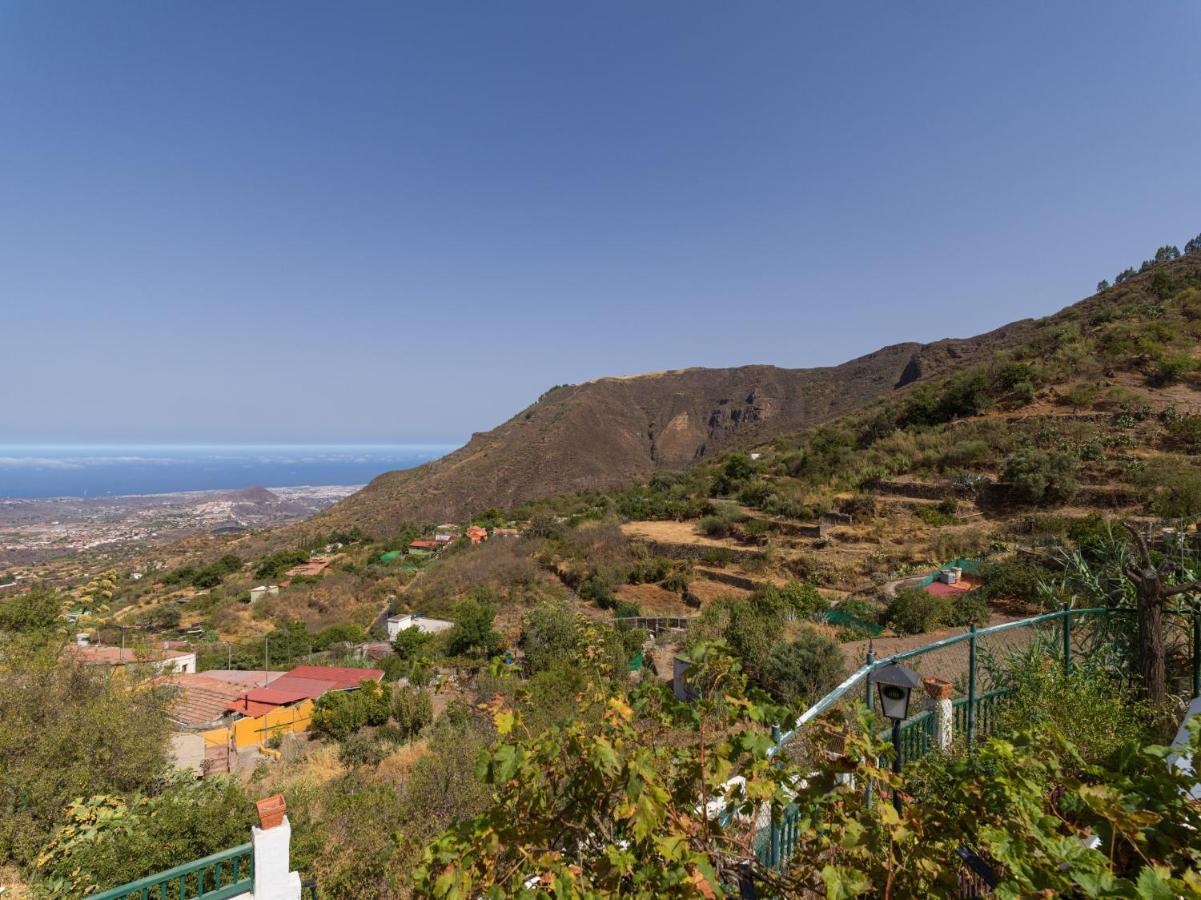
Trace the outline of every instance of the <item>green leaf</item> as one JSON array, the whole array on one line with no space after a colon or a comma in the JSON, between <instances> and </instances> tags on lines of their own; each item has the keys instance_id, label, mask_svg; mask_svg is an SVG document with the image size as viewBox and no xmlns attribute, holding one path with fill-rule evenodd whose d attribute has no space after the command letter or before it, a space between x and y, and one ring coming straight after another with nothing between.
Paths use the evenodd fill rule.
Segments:
<instances>
[{"instance_id":1,"label":"green leaf","mask_svg":"<svg viewBox=\"0 0 1201 900\"><path fill-rule=\"evenodd\" d=\"M1165 867L1156 866L1143 868L1138 877L1136 885L1137 896L1146 900L1171 900L1176 894L1167 881L1170 876L1169 870Z\"/></svg>"},{"instance_id":2,"label":"green leaf","mask_svg":"<svg viewBox=\"0 0 1201 900\"><path fill-rule=\"evenodd\" d=\"M821 877L826 886L826 895L829 900L842 900L859 896L871 889L871 882L866 874L858 870L842 866L826 865L821 872Z\"/></svg>"}]
</instances>

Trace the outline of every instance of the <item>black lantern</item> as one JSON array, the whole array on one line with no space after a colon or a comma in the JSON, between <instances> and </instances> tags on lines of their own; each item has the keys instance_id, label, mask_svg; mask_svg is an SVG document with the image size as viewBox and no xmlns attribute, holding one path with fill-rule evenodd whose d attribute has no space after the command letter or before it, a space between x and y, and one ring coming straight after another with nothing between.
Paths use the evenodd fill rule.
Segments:
<instances>
[{"instance_id":1,"label":"black lantern","mask_svg":"<svg viewBox=\"0 0 1201 900\"><path fill-rule=\"evenodd\" d=\"M892 721L892 741L894 748L893 771L899 775L902 771L902 757L901 724L907 718L912 691L920 685L920 678L917 673L896 663L891 663L871 675L878 685L882 713ZM902 802L899 790L893 792L893 803L899 815L902 810Z\"/></svg>"},{"instance_id":2,"label":"black lantern","mask_svg":"<svg viewBox=\"0 0 1201 900\"><path fill-rule=\"evenodd\" d=\"M912 691L920 685L920 678L917 673L901 665L893 663L873 673L872 678L878 685L882 713L896 724L907 718Z\"/></svg>"}]
</instances>

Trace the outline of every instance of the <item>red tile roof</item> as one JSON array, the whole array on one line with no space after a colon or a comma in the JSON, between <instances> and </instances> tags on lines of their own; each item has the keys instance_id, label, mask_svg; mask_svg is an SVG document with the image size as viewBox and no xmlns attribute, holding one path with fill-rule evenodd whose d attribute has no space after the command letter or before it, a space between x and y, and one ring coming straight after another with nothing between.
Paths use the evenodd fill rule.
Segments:
<instances>
[{"instance_id":1,"label":"red tile roof","mask_svg":"<svg viewBox=\"0 0 1201 900\"><path fill-rule=\"evenodd\" d=\"M334 681L342 688L357 688L363 680L378 681L382 679L385 673L380 669L351 667L333 667L309 665L302 665L294 668L283 677L293 677L310 679Z\"/></svg>"},{"instance_id":2,"label":"red tile roof","mask_svg":"<svg viewBox=\"0 0 1201 900\"><path fill-rule=\"evenodd\" d=\"M256 717L272 711L278 708L278 705L258 702L244 698L235 700L230 708L232 711L248 717Z\"/></svg>"},{"instance_id":3,"label":"red tile roof","mask_svg":"<svg viewBox=\"0 0 1201 900\"><path fill-rule=\"evenodd\" d=\"M282 688L274 687L256 688L244 693L242 696L246 699L254 702L271 706L281 706L302 701L310 698L310 694L302 690Z\"/></svg>"}]
</instances>

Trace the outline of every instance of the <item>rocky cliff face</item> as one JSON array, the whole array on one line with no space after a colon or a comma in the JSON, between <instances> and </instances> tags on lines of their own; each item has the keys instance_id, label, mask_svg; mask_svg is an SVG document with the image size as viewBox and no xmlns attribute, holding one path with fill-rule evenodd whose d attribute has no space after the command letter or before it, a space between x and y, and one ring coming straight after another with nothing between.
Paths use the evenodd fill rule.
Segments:
<instances>
[{"instance_id":1,"label":"rocky cliff face","mask_svg":"<svg viewBox=\"0 0 1201 900\"><path fill-rule=\"evenodd\" d=\"M467 445L441 459L410 471L386 473L356 494L319 515L310 525L324 529L357 525L376 534L387 534L403 522L457 521L489 506L508 508L526 500L581 490L607 489L644 479L657 469L682 469L705 457L824 422L860 408L916 380L943 372L995 340L995 335L967 341L894 345L832 368L788 369L762 365L725 369L691 369L607 379L558 388L492 431L474 435Z\"/></svg>"}]
</instances>

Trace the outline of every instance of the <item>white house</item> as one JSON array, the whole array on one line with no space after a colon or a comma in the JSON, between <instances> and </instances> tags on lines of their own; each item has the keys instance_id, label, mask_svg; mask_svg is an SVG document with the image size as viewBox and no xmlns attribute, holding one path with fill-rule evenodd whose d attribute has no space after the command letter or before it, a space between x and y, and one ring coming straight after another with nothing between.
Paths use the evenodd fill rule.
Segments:
<instances>
[{"instance_id":1,"label":"white house","mask_svg":"<svg viewBox=\"0 0 1201 900\"><path fill-rule=\"evenodd\" d=\"M454 623L449 621L427 618L418 614L403 614L387 618L388 641L394 641L401 631L411 628L416 628L420 631L427 634L436 634L453 628Z\"/></svg>"},{"instance_id":2,"label":"white house","mask_svg":"<svg viewBox=\"0 0 1201 900\"><path fill-rule=\"evenodd\" d=\"M278 596L280 590L277 585L261 585L250 590L250 602L253 604L268 596Z\"/></svg>"}]
</instances>

